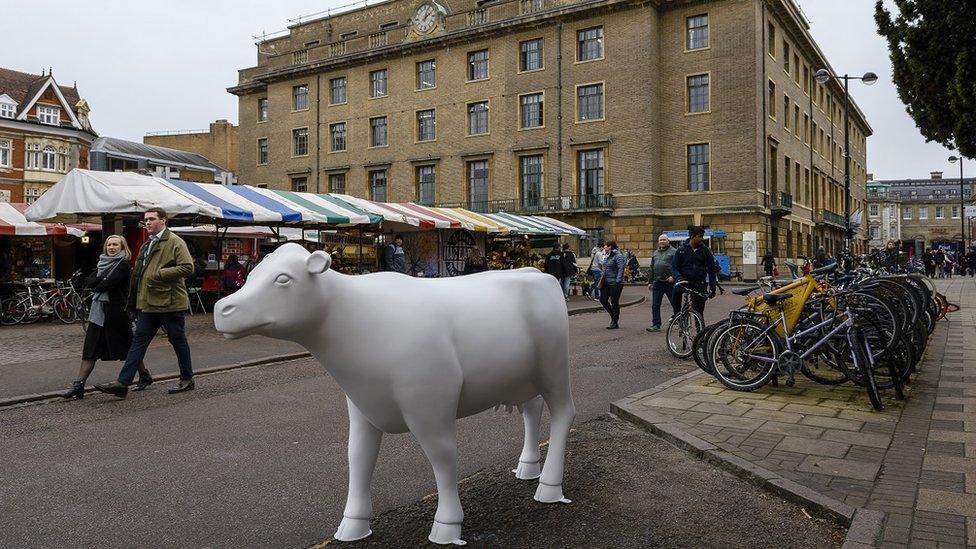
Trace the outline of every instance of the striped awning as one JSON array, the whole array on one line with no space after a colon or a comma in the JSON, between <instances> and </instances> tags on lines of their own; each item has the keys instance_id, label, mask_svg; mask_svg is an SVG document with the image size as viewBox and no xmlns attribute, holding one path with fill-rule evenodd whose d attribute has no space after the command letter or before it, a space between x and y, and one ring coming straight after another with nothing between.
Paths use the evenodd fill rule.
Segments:
<instances>
[{"instance_id":1,"label":"striped awning","mask_svg":"<svg viewBox=\"0 0 976 549\"><path fill-rule=\"evenodd\" d=\"M567 224L541 216L524 216L503 212L490 214L483 214L487 217L500 223L508 225L512 234L518 234L563 235L570 234L575 235L585 235L586 232Z\"/></svg>"},{"instance_id":2,"label":"striped awning","mask_svg":"<svg viewBox=\"0 0 976 549\"><path fill-rule=\"evenodd\" d=\"M29 207L24 203L0 203L0 236L31 236L64 235L70 234L76 236L82 236L85 231L79 228L69 227L59 223L40 223L28 221L23 212Z\"/></svg>"},{"instance_id":3,"label":"striped awning","mask_svg":"<svg viewBox=\"0 0 976 549\"><path fill-rule=\"evenodd\" d=\"M429 208L445 215L456 218L471 225L475 231L483 232L504 234L510 232L510 227L475 212L461 208Z\"/></svg>"},{"instance_id":4,"label":"striped awning","mask_svg":"<svg viewBox=\"0 0 976 549\"><path fill-rule=\"evenodd\" d=\"M457 218L448 215L439 209L423 206L413 203L396 203L376 202L347 195L341 194L336 196L368 212L382 217L384 221L402 223L421 228L432 229L464 229L474 230L474 226Z\"/></svg>"}]
</instances>

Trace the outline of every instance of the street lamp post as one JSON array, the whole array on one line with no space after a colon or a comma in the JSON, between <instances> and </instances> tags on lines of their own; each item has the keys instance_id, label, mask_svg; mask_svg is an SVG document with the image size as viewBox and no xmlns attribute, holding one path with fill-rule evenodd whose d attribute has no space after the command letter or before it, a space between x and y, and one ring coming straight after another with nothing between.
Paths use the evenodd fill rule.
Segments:
<instances>
[{"instance_id":1,"label":"street lamp post","mask_svg":"<svg viewBox=\"0 0 976 549\"><path fill-rule=\"evenodd\" d=\"M949 157L949 162L952 163L959 162L960 172L959 184L960 194L960 208L961 230L961 243L962 249L959 253L964 253L966 249L965 212L965 208L963 168L963 160L961 155L958 157L954 155Z\"/></svg>"},{"instance_id":2,"label":"street lamp post","mask_svg":"<svg viewBox=\"0 0 976 549\"><path fill-rule=\"evenodd\" d=\"M844 170L845 188L844 205L845 231L845 251L850 251L853 235L850 218L851 214L850 209L850 164L849 141L849 110L850 104L848 86L850 80L860 80L866 85L872 85L877 82L878 78L874 72L866 72L861 77L846 75L832 75L828 69L819 69L815 74L815 79L819 84L824 84L832 78L843 80L844 96L844 123L845 127L844 140Z\"/></svg>"}]
</instances>

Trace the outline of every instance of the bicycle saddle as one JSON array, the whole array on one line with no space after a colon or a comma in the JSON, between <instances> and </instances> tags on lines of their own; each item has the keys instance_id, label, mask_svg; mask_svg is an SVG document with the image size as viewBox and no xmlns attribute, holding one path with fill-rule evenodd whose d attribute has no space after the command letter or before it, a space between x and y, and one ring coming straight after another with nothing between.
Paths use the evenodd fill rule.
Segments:
<instances>
[{"instance_id":1,"label":"bicycle saddle","mask_svg":"<svg viewBox=\"0 0 976 549\"><path fill-rule=\"evenodd\" d=\"M749 286L741 288L733 289L731 291L732 294L743 296L748 294L760 288L762 286L756 285L752 286Z\"/></svg>"},{"instance_id":2,"label":"bicycle saddle","mask_svg":"<svg viewBox=\"0 0 976 549\"><path fill-rule=\"evenodd\" d=\"M774 305L781 302L791 298L792 294L783 293L779 294L767 293L762 296L764 302L770 305Z\"/></svg>"}]
</instances>

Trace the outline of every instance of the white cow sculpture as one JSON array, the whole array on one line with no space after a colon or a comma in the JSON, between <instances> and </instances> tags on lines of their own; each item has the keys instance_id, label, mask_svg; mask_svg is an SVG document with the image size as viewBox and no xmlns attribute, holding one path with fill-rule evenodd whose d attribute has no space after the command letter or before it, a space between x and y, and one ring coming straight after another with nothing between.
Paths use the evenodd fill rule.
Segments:
<instances>
[{"instance_id":1,"label":"white cow sculpture","mask_svg":"<svg viewBox=\"0 0 976 549\"><path fill-rule=\"evenodd\" d=\"M413 433L431 463L438 490L438 504L429 540L438 544L461 544L462 511L457 488L456 420L501 405L522 407L525 437L515 474L518 479L540 478L540 428L543 400L551 412L551 435L548 454L534 499L542 503L570 502L563 497L562 484L567 437L575 415L568 370L568 321L563 295L556 279L533 269L483 273L448 279L418 279L391 272L351 277L330 270L331 256L321 251L310 253L297 244L285 244L268 256L251 272L243 288L219 301L214 308L215 328L230 339L256 334L297 342L307 348L335 379L346 394L350 425L348 446L349 482L347 502L335 538L345 542L369 537L372 508L369 486L383 433Z\"/></svg>"}]
</instances>

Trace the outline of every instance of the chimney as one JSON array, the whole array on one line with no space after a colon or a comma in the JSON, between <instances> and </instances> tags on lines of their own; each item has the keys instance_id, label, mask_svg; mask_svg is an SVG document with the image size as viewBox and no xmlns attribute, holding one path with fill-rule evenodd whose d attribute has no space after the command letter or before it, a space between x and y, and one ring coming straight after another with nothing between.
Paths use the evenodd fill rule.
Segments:
<instances>
[{"instance_id":1,"label":"chimney","mask_svg":"<svg viewBox=\"0 0 976 549\"><path fill-rule=\"evenodd\" d=\"M929 173L932 180L941 180L943 172L939 171L934 171Z\"/></svg>"},{"instance_id":2,"label":"chimney","mask_svg":"<svg viewBox=\"0 0 976 549\"><path fill-rule=\"evenodd\" d=\"M870 172L869 171L866 175L866 180L869 181L874 181L874 174Z\"/></svg>"}]
</instances>

